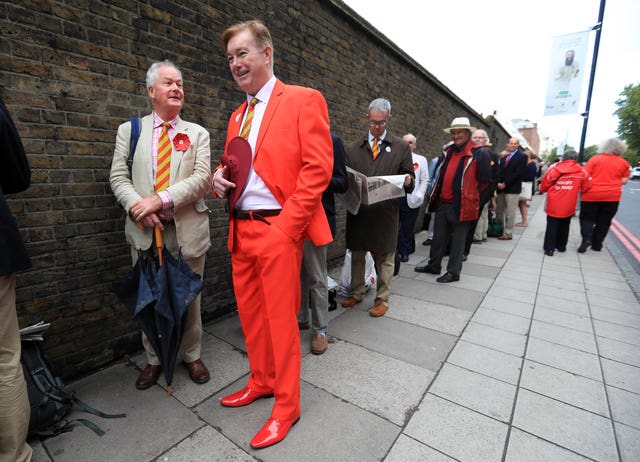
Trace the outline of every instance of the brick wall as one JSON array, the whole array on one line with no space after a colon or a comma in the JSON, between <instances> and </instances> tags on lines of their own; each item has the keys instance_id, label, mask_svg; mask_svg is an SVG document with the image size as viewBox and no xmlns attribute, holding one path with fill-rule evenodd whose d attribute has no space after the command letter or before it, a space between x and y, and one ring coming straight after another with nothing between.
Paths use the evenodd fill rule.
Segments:
<instances>
[{"instance_id":1,"label":"brick wall","mask_svg":"<svg viewBox=\"0 0 640 462\"><path fill-rule=\"evenodd\" d=\"M130 257L123 233L123 212L117 205L107 182L117 126L130 117L150 112L143 77L152 60L171 59L181 68L185 82L185 108L182 118L201 124L210 131L214 162L221 156L228 116L244 99L230 77L218 40L220 32L231 23L255 17L265 20L272 33L275 47L275 74L287 83L311 86L323 92L329 104L332 127L348 143L366 130L363 115L374 97L387 97L393 104L393 122L390 130L399 135L411 130L419 139L420 152L433 156L447 139L441 130L456 116L468 115L476 125L487 128L497 144L503 145L509 135L492 119L486 121L429 74L338 0L301 2L268 0L258 2L171 0L130 1L22 0L0 3L0 96L11 112L21 134L32 169L32 186L24 193L10 197L10 206L17 219L34 264L31 270L18 274L18 306L21 326L41 320L53 323L46 336L46 349L56 369L65 377L85 373L140 348L139 334L131 317L110 292L110 283L129 271ZM231 284L230 260L226 250L226 215L220 202L210 198L207 203L211 209L212 248L207 255L203 316L206 321L235 309ZM329 259L335 265L344 253L344 210L338 220L338 240L330 246Z\"/></svg>"}]
</instances>

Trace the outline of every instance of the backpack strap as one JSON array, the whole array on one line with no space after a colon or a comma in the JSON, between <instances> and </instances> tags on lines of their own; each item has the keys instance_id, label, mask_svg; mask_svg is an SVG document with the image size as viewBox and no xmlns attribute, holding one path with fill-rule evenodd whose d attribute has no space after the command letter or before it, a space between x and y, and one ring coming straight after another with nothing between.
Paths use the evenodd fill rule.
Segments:
<instances>
[{"instance_id":1,"label":"backpack strap","mask_svg":"<svg viewBox=\"0 0 640 462\"><path fill-rule=\"evenodd\" d=\"M127 161L127 166L131 176L133 160L138 141L140 136L141 130L141 118L134 117L130 118L131 126L130 144L128 156Z\"/></svg>"}]
</instances>

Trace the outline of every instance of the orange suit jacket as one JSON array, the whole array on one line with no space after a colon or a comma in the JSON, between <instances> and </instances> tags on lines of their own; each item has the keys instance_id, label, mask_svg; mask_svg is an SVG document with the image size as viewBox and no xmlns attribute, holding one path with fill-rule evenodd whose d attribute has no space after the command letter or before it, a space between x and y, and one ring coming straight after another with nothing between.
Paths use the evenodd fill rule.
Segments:
<instances>
[{"instance_id":1,"label":"orange suit jacket","mask_svg":"<svg viewBox=\"0 0 640 462\"><path fill-rule=\"evenodd\" d=\"M286 85L277 79L262 120L254 152L253 169L262 179L282 208L277 224L283 233L295 241L306 238L318 246L332 242L332 236L321 202L321 195L330 182L333 166L333 155L327 104L321 93L310 88ZM246 100L231 116L228 126L225 154L230 140L239 134L240 128L247 105ZM234 220L230 219L228 246L230 252L234 251Z\"/></svg>"}]
</instances>

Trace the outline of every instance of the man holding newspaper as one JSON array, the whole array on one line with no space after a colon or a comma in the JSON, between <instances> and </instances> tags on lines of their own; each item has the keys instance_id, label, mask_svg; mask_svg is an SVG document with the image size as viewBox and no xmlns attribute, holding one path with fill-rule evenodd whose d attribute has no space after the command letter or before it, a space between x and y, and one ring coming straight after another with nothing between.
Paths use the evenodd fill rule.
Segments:
<instances>
[{"instance_id":1,"label":"man holding newspaper","mask_svg":"<svg viewBox=\"0 0 640 462\"><path fill-rule=\"evenodd\" d=\"M365 257L368 250L372 253L378 273L377 290L374 306L369 309L370 316L381 317L387 312L394 267L394 258L397 242L399 215L399 204L396 198L414 190L414 173L411 152L408 144L401 138L391 134L386 130L391 117L391 104L387 99L378 98L370 103L366 116L368 121L369 131L346 148L346 157L351 191L361 191L360 204L353 207L347 206L346 246L351 250L351 296L342 301L342 307L350 308L361 302L365 292L364 274L365 270ZM360 188L350 183L365 186Z\"/></svg>"}]
</instances>

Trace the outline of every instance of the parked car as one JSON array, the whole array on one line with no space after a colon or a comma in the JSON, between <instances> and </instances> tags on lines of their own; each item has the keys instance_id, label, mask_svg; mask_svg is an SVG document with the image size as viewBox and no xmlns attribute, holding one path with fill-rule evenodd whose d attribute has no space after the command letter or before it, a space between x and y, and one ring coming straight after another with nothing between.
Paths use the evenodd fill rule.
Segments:
<instances>
[{"instance_id":1,"label":"parked car","mask_svg":"<svg viewBox=\"0 0 640 462\"><path fill-rule=\"evenodd\" d=\"M631 168L630 179L640 179L640 166L636 167Z\"/></svg>"}]
</instances>

